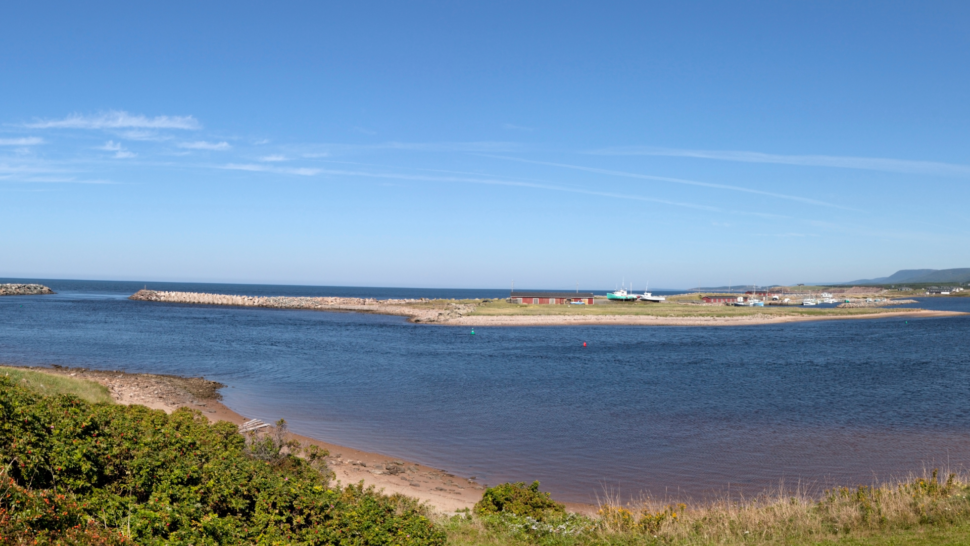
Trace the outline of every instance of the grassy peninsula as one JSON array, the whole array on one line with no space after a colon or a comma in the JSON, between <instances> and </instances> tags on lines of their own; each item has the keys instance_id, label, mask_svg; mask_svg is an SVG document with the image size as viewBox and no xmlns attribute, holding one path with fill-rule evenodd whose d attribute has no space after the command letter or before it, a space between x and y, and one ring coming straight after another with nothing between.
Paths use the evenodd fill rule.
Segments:
<instances>
[{"instance_id":1,"label":"grassy peninsula","mask_svg":"<svg viewBox=\"0 0 970 546\"><path fill-rule=\"evenodd\" d=\"M508 326L593 324L634 325L699 325L760 324L791 321L863 318L894 315L921 316L949 316L963 313L877 307L841 308L802 307L795 305L770 305L763 307L737 307L725 305L703 304L696 294L675 297L665 303L599 303L592 305L529 305L510 303L503 299L447 300L425 300L405 299L383 300L342 297L255 297L251 296L141 290L128 299L143 302L214 305L320 311L355 312L405 316L414 323L479 326L497 325Z\"/></svg>"},{"instance_id":2,"label":"grassy peninsula","mask_svg":"<svg viewBox=\"0 0 970 546\"><path fill-rule=\"evenodd\" d=\"M869 315L898 312L898 309L878 308L828 308L789 306L739 307L723 305L689 305L678 302L658 303L624 303L597 305L526 305L510 303L503 301L491 301L484 304L478 304L468 316L544 316L549 315L572 316L643 316L692 318L697 317L722 317L779 316L810 317L829 317Z\"/></svg>"},{"instance_id":3,"label":"grassy peninsula","mask_svg":"<svg viewBox=\"0 0 970 546\"><path fill-rule=\"evenodd\" d=\"M902 481L880 485L837 488L813 495L783 490L747 500L734 499L687 505L647 501L623 504L607 500L588 514L570 513L535 484L503 484L486 489L475 509L443 515L403 495L386 495L359 485L334 483L322 453L274 435L241 435L230 422L210 424L200 413L182 409L169 414L148 408L87 401L92 391L88 381L66 377L54 395L44 372L14 377L5 369L0 375L0 544L297 544L473 546L716 545L965 545L970 531L970 485L964 477L934 471Z\"/></svg>"}]
</instances>

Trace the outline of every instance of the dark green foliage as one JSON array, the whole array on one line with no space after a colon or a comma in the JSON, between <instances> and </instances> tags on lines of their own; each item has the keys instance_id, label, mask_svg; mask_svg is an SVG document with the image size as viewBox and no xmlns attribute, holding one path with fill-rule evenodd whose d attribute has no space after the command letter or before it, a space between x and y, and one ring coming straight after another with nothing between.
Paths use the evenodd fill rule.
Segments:
<instances>
[{"instance_id":1,"label":"dark green foliage","mask_svg":"<svg viewBox=\"0 0 970 546\"><path fill-rule=\"evenodd\" d=\"M343 488L328 486L329 473L318 463L259 447L258 452L273 455L262 460L247 456L246 441L229 422L210 425L201 414L182 409L170 415L140 406L90 404L71 396L41 397L0 377L0 515L0 543L16 541L15 536L48 536L65 543L115 543L127 537L135 543L247 544L266 543L349 544L444 544L444 535L423 514L413 500L398 496L384 496L356 484ZM307 459L320 459L316 451Z\"/></svg>"},{"instance_id":2,"label":"dark green foliage","mask_svg":"<svg viewBox=\"0 0 970 546\"><path fill-rule=\"evenodd\" d=\"M493 514L503 512L511 513L519 516L532 518L541 521L553 515L562 514L565 510L563 505L552 500L549 493L539 491L539 482L535 481L527 487L524 482L506 483L486 489L481 500L475 506L475 513L482 515Z\"/></svg>"}]
</instances>

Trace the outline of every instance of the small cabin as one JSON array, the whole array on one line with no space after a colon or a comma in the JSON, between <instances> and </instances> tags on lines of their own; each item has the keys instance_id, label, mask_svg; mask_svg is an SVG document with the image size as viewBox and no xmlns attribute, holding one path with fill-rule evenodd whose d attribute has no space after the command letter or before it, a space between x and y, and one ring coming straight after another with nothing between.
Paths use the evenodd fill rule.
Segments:
<instances>
[{"instance_id":1,"label":"small cabin","mask_svg":"<svg viewBox=\"0 0 970 546\"><path fill-rule=\"evenodd\" d=\"M511 303L549 305L579 303L592 305L594 297L593 293L570 292L529 292L521 291L517 292L513 291L510 296Z\"/></svg>"}]
</instances>

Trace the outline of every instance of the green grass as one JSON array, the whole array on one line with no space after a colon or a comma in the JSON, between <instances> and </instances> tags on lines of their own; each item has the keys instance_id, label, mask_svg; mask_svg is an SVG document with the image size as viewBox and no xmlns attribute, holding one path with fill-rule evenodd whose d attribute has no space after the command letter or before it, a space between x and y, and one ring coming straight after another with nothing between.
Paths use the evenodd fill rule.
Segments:
<instances>
[{"instance_id":1,"label":"green grass","mask_svg":"<svg viewBox=\"0 0 970 546\"><path fill-rule=\"evenodd\" d=\"M32 370L0 366L0 376L7 377L14 383L27 388L37 393L45 396L66 394L76 396L90 403L114 403L108 389L104 386L96 382Z\"/></svg>"},{"instance_id":2,"label":"green grass","mask_svg":"<svg viewBox=\"0 0 970 546\"><path fill-rule=\"evenodd\" d=\"M838 316L860 316L890 313L899 311L891 308L812 308L793 306L739 307L729 306L698 306L673 303L627 303L587 305L578 306L568 305L532 305L512 304L504 302L491 302L476 307L470 316L584 316L620 315L631 316L683 317L740 317L760 315L821 317ZM906 311L918 311L918 309L906 309Z\"/></svg>"},{"instance_id":3,"label":"green grass","mask_svg":"<svg viewBox=\"0 0 970 546\"><path fill-rule=\"evenodd\" d=\"M537 544L552 546L610 545L623 546L644 545L685 546L743 546L769 545L800 546L964 546L970 543L970 525L927 527L829 539L805 538L790 538L779 540L763 540L755 537L743 539L725 539L721 537L714 539L680 540L670 541L649 536L628 534L601 535L597 537L566 537L553 540L538 541L523 536L515 537L486 530L481 526L470 521L457 519L444 524L448 539L448 544L452 546L527 546Z\"/></svg>"},{"instance_id":4,"label":"green grass","mask_svg":"<svg viewBox=\"0 0 970 546\"><path fill-rule=\"evenodd\" d=\"M778 492L745 502L725 500L693 505L659 505L653 502L624 505L608 503L601 507L597 516L592 517L549 510L530 518L507 512L483 514L476 505L475 515L458 515L439 522L446 532L449 544L457 546L524 546L528 545L555 546L633 545L702 546L782 545L789 546L830 545L917 546L933 544L970 544L970 483L955 475L942 475L935 470L931 474L873 487L838 488L827 491L819 498L794 493Z\"/></svg>"}]
</instances>

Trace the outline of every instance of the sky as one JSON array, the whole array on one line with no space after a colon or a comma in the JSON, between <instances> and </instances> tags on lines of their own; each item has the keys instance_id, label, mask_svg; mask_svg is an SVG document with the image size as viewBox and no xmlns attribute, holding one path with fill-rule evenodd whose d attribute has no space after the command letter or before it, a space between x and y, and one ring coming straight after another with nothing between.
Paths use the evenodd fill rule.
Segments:
<instances>
[{"instance_id":1,"label":"sky","mask_svg":"<svg viewBox=\"0 0 970 546\"><path fill-rule=\"evenodd\" d=\"M965 2L513 2L239 2L12 3L0 19L0 277L428 287L614 288L625 282L637 288L847 281L888 275L899 269L970 267L970 5Z\"/></svg>"}]
</instances>

